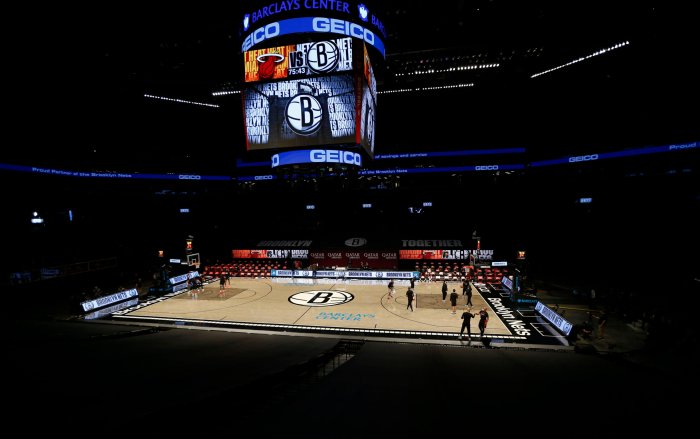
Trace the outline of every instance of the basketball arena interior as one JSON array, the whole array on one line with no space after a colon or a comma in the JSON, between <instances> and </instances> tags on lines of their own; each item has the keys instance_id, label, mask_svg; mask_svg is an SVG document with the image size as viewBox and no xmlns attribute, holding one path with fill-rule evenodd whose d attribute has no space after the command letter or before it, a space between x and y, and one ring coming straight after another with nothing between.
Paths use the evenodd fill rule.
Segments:
<instances>
[{"instance_id":1,"label":"basketball arena interior","mask_svg":"<svg viewBox=\"0 0 700 439\"><path fill-rule=\"evenodd\" d=\"M8 29L6 140L0 158L5 244L0 283L7 299L2 313L9 332L9 423L30 432L180 436L242 434L353 437L416 433L508 436L521 434L614 435L644 431L652 416L674 434L692 423L692 397L698 389L696 311L700 292L698 148L700 137L696 25L688 8L657 1L627 2L396 1L268 0L205 5L133 4L17 6Z\"/></svg>"}]
</instances>

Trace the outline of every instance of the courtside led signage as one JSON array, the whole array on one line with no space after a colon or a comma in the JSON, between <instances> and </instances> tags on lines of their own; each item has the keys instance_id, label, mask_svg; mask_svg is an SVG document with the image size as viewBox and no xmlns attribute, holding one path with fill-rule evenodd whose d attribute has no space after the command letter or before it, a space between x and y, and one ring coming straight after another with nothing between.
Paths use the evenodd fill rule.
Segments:
<instances>
[{"instance_id":1,"label":"courtside led signage","mask_svg":"<svg viewBox=\"0 0 700 439\"><path fill-rule=\"evenodd\" d=\"M102 297L92 300L82 302L81 305L83 311L89 311L94 309L103 307L108 305L135 297L138 297L138 291L135 289L129 289L131 290L126 290L107 296Z\"/></svg>"},{"instance_id":2,"label":"courtside led signage","mask_svg":"<svg viewBox=\"0 0 700 439\"><path fill-rule=\"evenodd\" d=\"M569 335L572 329L573 325L556 312L545 305L541 302L538 301L535 306L535 310L560 331L565 335Z\"/></svg>"}]
</instances>

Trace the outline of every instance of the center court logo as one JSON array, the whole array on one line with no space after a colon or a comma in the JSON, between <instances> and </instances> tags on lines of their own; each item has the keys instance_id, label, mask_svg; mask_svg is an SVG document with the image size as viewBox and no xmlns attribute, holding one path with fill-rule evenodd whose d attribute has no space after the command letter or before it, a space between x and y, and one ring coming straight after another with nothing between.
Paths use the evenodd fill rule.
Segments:
<instances>
[{"instance_id":1,"label":"center court logo","mask_svg":"<svg viewBox=\"0 0 700 439\"><path fill-rule=\"evenodd\" d=\"M354 296L350 293L344 291L332 290L313 290L297 293L291 296L287 299L293 304L302 306L323 307L339 305L347 303L353 300Z\"/></svg>"}]
</instances>

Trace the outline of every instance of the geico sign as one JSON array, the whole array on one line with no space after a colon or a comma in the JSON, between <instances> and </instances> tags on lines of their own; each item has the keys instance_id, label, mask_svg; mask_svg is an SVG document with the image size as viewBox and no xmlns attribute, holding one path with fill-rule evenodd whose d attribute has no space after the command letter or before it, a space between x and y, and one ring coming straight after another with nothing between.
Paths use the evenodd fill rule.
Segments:
<instances>
[{"instance_id":1,"label":"geico sign","mask_svg":"<svg viewBox=\"0 0 700 439\"><path fill-rule=\"evenodd\" d=\"M278 36L280 33L280 22L273 22L263 27L259 28L254 31L247 37L245 39L242 47L243 51L247 51L249 49L253 46L265 40Z\"/></svg>"},{"instance_id":2,"label":"geico sign","mask_svg":"<svg viewBox=\"0 0 700 439\"><path fill-rule=\"evenodd\" d=\"M487 166L475 166L475 170L478 171L483 171L498 170L500 166L496 165L489 165Z\"/></svg>"},{"instance_id":3,"label":"geico sign","mask_svg":"<svg viewBox=\"0 0 700 439\"><path fill-rule=\"evenodd\" d=\"M375 37L373 33L359 25L354 23L338 19L333 19L322 17L313 17L312 26L314 32L325 32L343 34L363 40L372 45L375 45Z\"/></svg>"},{"instance_id":4,"label":"geico sign","mask_svg":"<svg viewBox=\"0 0 700 439\"><path fill-rule=\"evenodd\" d=\"M186 175L182 174L178 176L178 179L183 180L200 180L203 178L199 175Z\"/></svg>"},{"instance_id":5,"label":"geico sign","mask_svg":"<svg viewBox=\"0 0 700 439\"><path fill-rule=\"evenodd\" d=\"M360 39L365 41L369 44L374 46L376 45L374 33L357 24L339 19L322 17L312 17L311 31L316 32L341 34ZM242 51L247 51L252 47L266 40L291 33L304 32L309 32L306 24L294 22L297 21L293 19L270 23L255 30L245 38L242 47Z\"/></svg>"},{"instance_id":6,"label":"geico sign","mask_svg":"<svg viewBox=\"0 0 700 439\"><path fill-rule=\"evenodd\" d=\"M361 158L361 154L349 151L329 150L311 150L309 154L309 161L316 163L339 163L350 164L358 166L362 166Z\"/></svg>"},{"instance_id":7,"label":"geico sign","mask_svg":"<svg viewBox=\"0 0 700 439\"><path fill-rule=\"evenodd\" d=\"M571 163L589 161L596 160L600 157L599 156L598 154L594 154L590 155L576 156L569 157L568 161Z\"/></svg>"},{"instance_id":8,"label":"geico sign","mask_svg":"<svg viewBox=\"0 0 700 439\"><path fill-rule=\"evenodd\" d=\"M273 176L271 175L257 175L259 176L254 176L254 180L258 181L261 180L272 180L273 178Z\"/></svg>"}]
</instances>

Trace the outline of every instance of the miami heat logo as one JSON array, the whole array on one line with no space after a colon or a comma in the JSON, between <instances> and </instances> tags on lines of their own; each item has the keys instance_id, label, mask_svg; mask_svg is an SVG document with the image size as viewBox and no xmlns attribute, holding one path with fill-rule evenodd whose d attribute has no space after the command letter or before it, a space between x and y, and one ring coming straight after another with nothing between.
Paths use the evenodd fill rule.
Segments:
<instances>
[{"instance_id":1,"label":"miami heat logo","mask_svg":"<svg viewBox=\"0 0 700 439\"><path fill-rule=\"evenodd\" d=\"M276 64L284 61L284 56L278 53L265 53L258 56L257 60L259 64L258 71L258 76L259 80L264 80L273 78Z\"/></svg>"},{"instance_id":2,"label":"miami heat logo","mask_svg":"<svg viewBox=\"0 0 700 439\"><path fill-rule=\"evenodd\" d=\"M306 136L311 135L317 132L321 126L323 115L322 106L318 99L310 94L303 93L297 95L290 100L286 107L286 120L291 130L300 135Z\"/></svg>"}]
</instances>

